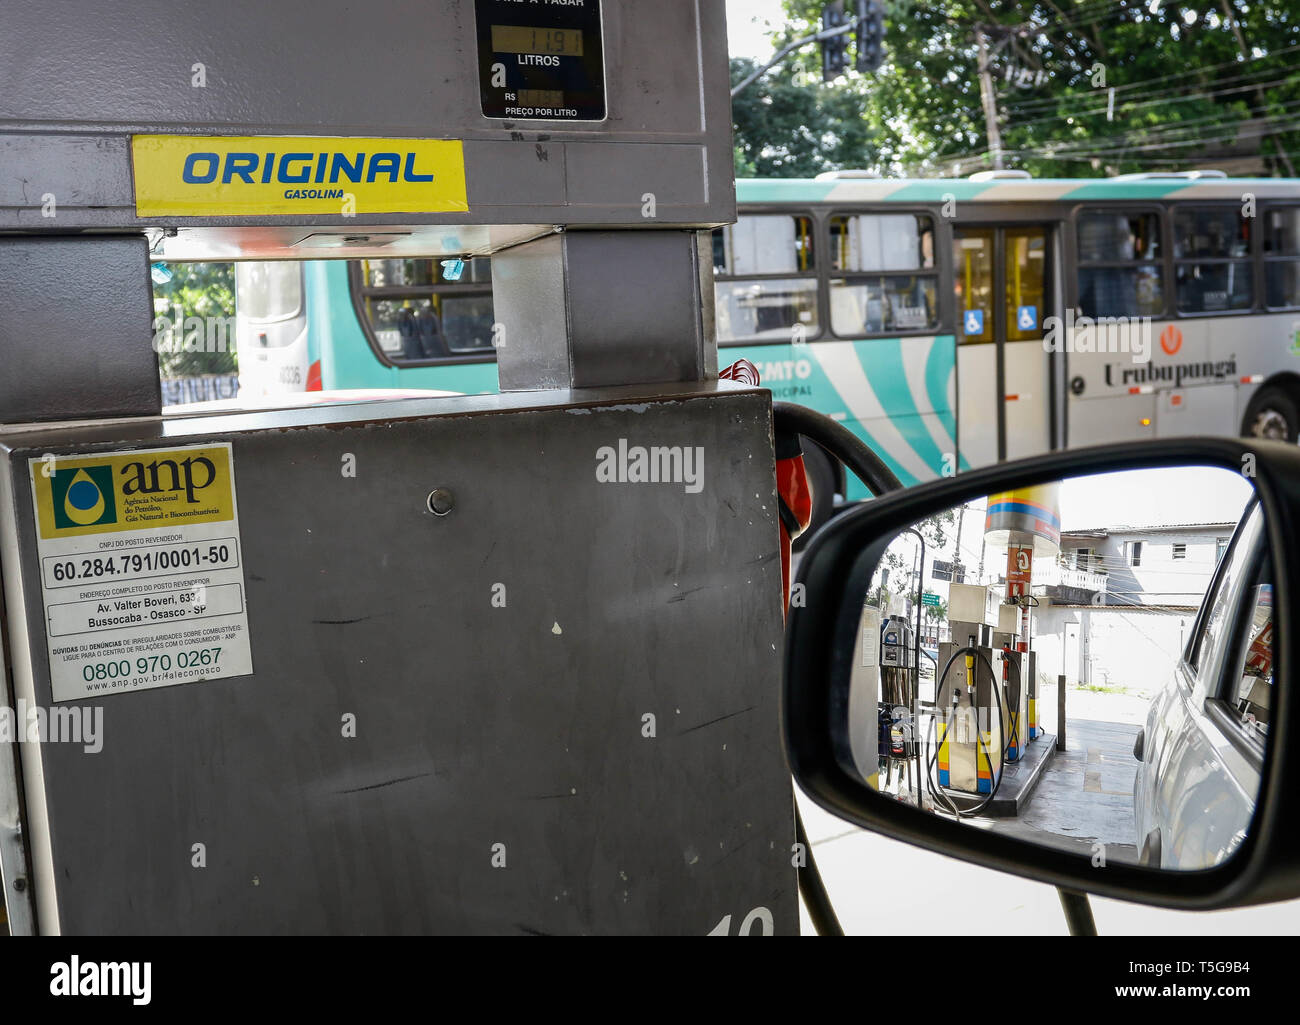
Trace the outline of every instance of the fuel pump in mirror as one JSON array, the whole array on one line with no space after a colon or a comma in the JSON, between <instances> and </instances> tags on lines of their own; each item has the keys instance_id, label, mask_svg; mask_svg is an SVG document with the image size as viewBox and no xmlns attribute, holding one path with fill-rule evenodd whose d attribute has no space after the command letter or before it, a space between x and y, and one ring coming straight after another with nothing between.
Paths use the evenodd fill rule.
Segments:
<instances>
[{"instance_id":1,"label":"fuel pump in mirror","mask_svg":"<svg viewBox=\"0 0 1300 1025\"><path fill-rule=\"evenodd\" d=\"M1264 758L1272 690L1272 573L1262 511L1249 478L1226 469L1188 465L1069 477L979 495L926 515L869 548L871 571L862 573L853 661L837 686L846 689L843 721L830 725L846 739L847 768L877 794L966 826L1079 855L1097 866L1114 863L1178 870L1206 869L1230 858L1251 826ZM920 670L934 649L933 673Z\"/></svg>"}]
</instances>

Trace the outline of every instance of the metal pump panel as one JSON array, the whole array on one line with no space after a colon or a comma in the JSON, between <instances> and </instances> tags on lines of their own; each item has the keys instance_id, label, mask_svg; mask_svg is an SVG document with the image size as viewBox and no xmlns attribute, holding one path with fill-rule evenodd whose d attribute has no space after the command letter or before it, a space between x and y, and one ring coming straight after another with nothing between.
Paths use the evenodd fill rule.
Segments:
<instances>
[{"instance_id":1,"label":"metal pump panel","mask_svg":"<svg viewBox=\"0 0 1300 1025\"><path fill-rule=\"evenodd\" d=\"M230 0L220 7L172 0L95 1L10 6L0 44L0 232L146 231L157 259L318 259L333 255L432 256L488 253L563 226L710 227L736 219L724 5L712 0L662 0L652 4L591 0L575 5L524 5L492 0L278 2Z\"/></svg>"},{"instance_id":2,"label":"metal pump panel","mask_svg":"<svg viewBox=\"0 0 1300 1025\"><path fill-rule=\"evenodd\" d=\"M769 392L718 380L706 229L735 219L723 0L534 5L478 0L181 3L135 0L130 3L57 3L8 11L0 49L0 348L14 374L0 381L0 574L4 623L0 691L7 709L76 736L0 742L0 871L14 933L677 933L798 932L792 789L781 748L778 700L783 599ZM492 254L503 395L387 401L249 413L162 415L150 327L149 261L467 256Z\"/></svg>"}]
</instances>

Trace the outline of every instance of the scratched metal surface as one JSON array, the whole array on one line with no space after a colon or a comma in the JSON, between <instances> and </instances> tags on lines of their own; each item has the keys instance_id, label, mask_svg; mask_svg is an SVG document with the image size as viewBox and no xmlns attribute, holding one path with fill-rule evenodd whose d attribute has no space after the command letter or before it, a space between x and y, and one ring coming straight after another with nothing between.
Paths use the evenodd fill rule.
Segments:
<instances>
[{"instance_id":1,"label":"scratched metal surface","mask_svg":"<svg viewBox=\"0 0 1300 1025\"><path fill-rule=\"evenodd\" d=\"M659 0L652 4L602 4L608 117L599 122L495 120L483 117L474 6L461 0L368 0L362 20L352 0L224 0L222 25L215 26L208 5L161 0L105 3L100 0L47 0L40 4L6 4L0 43L0 228L41 232L158 227L157 222L135 216L130 136L140 133L462 139L470 209L463 212L333 215L276 215L255 226L236 216L170 218L181 232L156 239L155 258L277 258L309 234L294 225L356 236L361 225L392 225L419 238L384 238L372 248L349 244L351 258L493 250L508 240L453 227L454 242L445 249L428 225L533 225L530 235L558 224L645 226L644 195L654 194L657 225L717 225L735 220L725 5L721 0ZM57 224L41 214L42 196L58 196ZM196 61L205 66L205 85L196 88L192 74Z\"/></svg>"},{"instance_id":2,"label":"scratched metal surface","mask_svg":"<svg viewBox=\"0 0 1300 1025\"><path fill-rule=\"evenodd\" d=\"M104 697L103 752L90 756L74 745L45 745L39 777L25 760L29 807L46 806L54 877L35 880L64 933L707 933L729 914L732 935L754 908L768 908L778 934L798 931L791 792L778 732L780 581L768 394L727 385L674 399L603 407L496 410L367 424L304 425L300 414L268 414L248 433L221 432L221 417L201 421L205 433L181 439L144 424L79 428L77 449L232 440L255 675ZM704 447L704 486L597 483L595 449L630 443ZM27 618L10 593L10 642L30 637L31 669L16 687L48 705L50 691L22 450L12 464ZM56 431L6 439L30 452L72 451ZM434 486L455 492L453 514L435 519L424 507ZM207 868L191 867L192 844L206 844ZM356 479L340 475L343 453L356 455ZM342 737L342 716L356 715L356 738ZM492 867L493 844L505 844L506 868ZM656 738L642 737L645 714L656 715ZM505 584L506 608L491 604L496 583Z\"/></svg>"}]
</instances>

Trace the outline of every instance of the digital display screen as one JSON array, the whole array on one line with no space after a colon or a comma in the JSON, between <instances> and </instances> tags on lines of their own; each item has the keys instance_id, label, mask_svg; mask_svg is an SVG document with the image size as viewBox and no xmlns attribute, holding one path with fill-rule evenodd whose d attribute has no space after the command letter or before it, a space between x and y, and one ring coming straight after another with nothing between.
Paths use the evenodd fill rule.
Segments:
<instances>
[{"instance_id":1,"label":"digital display screen","mask_svg":"<svg viewBox=\"0 0 1300 1025\"><path fill-rule=\"evenodd\" d=\"M602 0L474 0L481 110L485 117L509 122L604 121L607 116Z\"/></svg>"},{"instance_id":2,"label":"digital display screen","mask_svg":"<svg viewBox=\"0 0 1300 1025\"><path fill-rule=\"evenodd\" d=\"M558 90L519 89L518 94L518 102L526 107L545 108L556 108L564 106L564 93Z\"/></svg>"},{"instance_id":3,"label":"digital display screen","mask_svg":"<svg viewBox=\"0 0 1300 1025\"><path fill-rule=\"evenodd\" d=\"M576 29L493 25L491 30L493 51L581 57L584 53L584 38L582 30Z\"/></svg>"}]
</instances>

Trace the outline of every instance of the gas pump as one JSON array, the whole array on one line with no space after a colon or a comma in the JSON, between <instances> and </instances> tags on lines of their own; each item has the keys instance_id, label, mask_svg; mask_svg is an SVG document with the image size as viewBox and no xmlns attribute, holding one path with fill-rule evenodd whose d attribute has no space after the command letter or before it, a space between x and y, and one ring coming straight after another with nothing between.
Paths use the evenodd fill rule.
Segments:
<instances>
[{"instance_id":1,"label":"gas pump","mask_svg":"<svg viewBox=\"0 0 1300 1025\"><path fill-rule=\"evenodd\" d=\"M782 585L770 391L718 377L710 230L735 220L727 46L723 0L522 4L505 0L374 0L343 19L302 0L230 0L225 3L114 4L112 34L80 4L10 5L0 40L6 111L0 130L0 580L0 701L52 713L101 712L103 745L0 744L0 875L13 933L705 933L735 917L776 933L798 932L792 788L780 741ZM179 416L161 411L149 268L153 261L466 259L491 256L499 394Z\"/></svg>"},{"instance_id":2,"label":"gas pump","mask_svg":"<svg viewBox=\"0 0 1300 1025\"><path fill-rule=\"evenodd\" d=\"M1014 687L1008 692L1012 707L1011 735L1008 756L1013 762L1022 756L1024 744L1037 738L1042 732L1038 723L1036 654L1032 649L1032 608L1038 605L1031 588L1034 560L1054 557L1060 548L1059 482L990 496L986 513L985 538L988 546L1006 550L1005 602L1010 630L1004 630L1000 639L1009 665L1008 677L1014 680Z\"/></svg>"},{"instance_id":3,"label":"gas pump","mask_svg":"<svg viewBox=\"0 0 1300 1025\"><path fill-rule=\"evenodd\" d=\"M1029 738L1030 707L1026 657L1029 653L1018 650L1020 609L1017 605L1001 602L995 606L997 624L993 631L994 669L999 674L1008 710L1005 754L1009 763L1019 761Z\"/></svg>"},{"instance_id":4,"label":"gas pump","mask_svg":"<svg viewBox=\"0 0 1300 1025\"><path fill-rule=\"evenodd\" d=\"M996 655L992 645L992 630L986 618L986 589L980 585L954 584L950 586L949 609L951 640L940 643L939 650L935 716L937 776L940 787L962 794L984 796L993 794L1002 770L1006 714L1000 681L995 673Z\"/></svg>"},{"instance_id":5,"label":"gas pump","mask_svg":"<svg viewBox=\"0 0 1300 1025\"><path fill-rule=\"evenodd\" d=\"M881 770L886 774L886 787L896 770L901 784L905 780L910 790L914 784L911 762L916 756L915 724L912 710L916 684L917 645L913 627L904 615L892 613L882 626L881 655L881 697L879 719L879 745Z\"/></svg>"}]
</instances>

